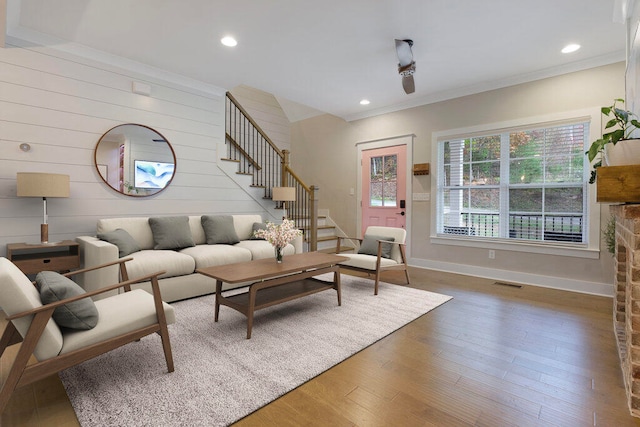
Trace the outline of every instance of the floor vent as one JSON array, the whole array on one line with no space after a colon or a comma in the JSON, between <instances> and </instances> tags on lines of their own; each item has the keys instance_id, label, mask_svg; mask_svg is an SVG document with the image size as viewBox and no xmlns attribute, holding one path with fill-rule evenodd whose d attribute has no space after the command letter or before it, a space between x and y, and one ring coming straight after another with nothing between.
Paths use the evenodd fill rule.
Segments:
<instances>
[{"instance_id":1,"label":"floor vent","mask_svg":"<svg viewBox=\"0 0 640 427\"><path fill-rule=\"evenodd\" d=\"M521 285L510 283L496 281L495 283L494 281L494 285L506 286L509 287L518 288L518 289L522 288L522 285Z\"/></svg>"}]
</instances>

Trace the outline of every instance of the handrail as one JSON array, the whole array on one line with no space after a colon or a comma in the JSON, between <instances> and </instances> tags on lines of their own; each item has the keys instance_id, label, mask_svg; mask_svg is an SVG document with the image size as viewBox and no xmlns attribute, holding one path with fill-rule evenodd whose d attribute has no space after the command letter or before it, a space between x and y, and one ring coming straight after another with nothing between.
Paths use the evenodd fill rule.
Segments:
<instances>
[{"instance_id":1,"label":"handrail","mask_svg":"<svg viewBox=\"0 0 640 427\"><path fill-rule=\"evenodd\" d=\"M242 149L241 145L236 142L234 138L229 135L229 133L225 133L227 140L235 146L235 147L239 152L239 153L243 155L250 164L258 170L262 168L258 163L254 161L250 155L245 151Z\"/></svg>"},{"instance_id":2,"label":"handrail","mask_svg":"<svg viewBox=\"0 0 640 427\"><path fill-rule=\"evenodd\" d=\"M225 133L227 144L227 159L239 162L239 173L252 174L253 186L264 188L264 198L272 198L272 187L295 187L296 200L292 202L279 202L281 208L286 203L286 210L296 226L304 231L309 251L317 251L318 218L317 187L306 185L292 169L289 164L289 151L279 149L256 122L250 117L248 113L231 94L227 91L225 110L226 114L225 123Z\"/></svg>"},{"instance_id":3,"label":"handrail","mask_svg":"<svg viewBox=\"0 0 640 427\"><path fill-rule=\"evenodd\" d=\"M305 191L309 192L313 191L310 189L312 188L307 186L289 166L286 166L286 169L287 173L291 175L294 179L295 180L299 182L301 186L305 189Z\"/></svg>"},{"instance_id":4,"label":"handrail","mask_svg":"<svg viewBox=\"0 0 640 427\"><path fill-rule=\"evenodd\" d=\"M281 158L283 153L281 151L261 128L253 119L249 114L240 104L234 96L229 92L227 92L226 95L232 102L239 111L241 111L244 116L252 125L262 135L264 139L268 142L272 149L278 153Z\"/></svg>"}]
</instances>

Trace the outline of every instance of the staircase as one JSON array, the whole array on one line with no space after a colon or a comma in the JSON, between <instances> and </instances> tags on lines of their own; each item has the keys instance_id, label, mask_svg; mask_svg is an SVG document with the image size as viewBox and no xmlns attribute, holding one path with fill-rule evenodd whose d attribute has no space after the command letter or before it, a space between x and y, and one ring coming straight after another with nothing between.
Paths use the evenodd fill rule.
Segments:
<instances>
[{"instance_id":1,"label":"staircase","mask_svg":"<svg viewBox=\"0 0 640 427\"><path fill-rule=\"evenodd\" d=\"M328 214L328 212L322 212L322 209L318 214L317 233L317 251L327 253L336 253L336 250L338 235L344 236L344 234L335 224ZM354 251L354 246L346 245L343 239L342 245L337 253ZM303 231L306 229L303 226Z\"/></svg>"},{"instance_id":2,"label":"staircase","mask_svg":"<svg viewBox=\"0 0 640 427\"><path fill-rule=\"evenodd\" d=\"M306 185L289 166L289 152L278 148L233 96L227 91L225 106L226 157L221 160L237 164L237 174L244 175L251 177L251 187L259 190L264 200L272 200L272 187L295 187L296 200L292 202L279 202L278 208L286 207L288 218L293 220L298 228L303 230L305 243L308 251L318 250L319 228L318 207L316 201L317 187ZM323 251L328 251L328 247L322 247ZM335 236L334 238L334 253L335 251Z\"/></svg>"},{"instance_id":3,"label":"staircase","mask_svg":"<svg viewBox=\"0 0 640 427\"><path fill-rule=\"evenodd\" d=\"M337 237L335 233L336 227L331 225L326 225L326 216L320 215L318 217L316 242L317 251L328 253L335 253ZM304 241L308 246L309 230L309 226L306 225L300 228L303 230Z\"/></svg>"}]
</instances>

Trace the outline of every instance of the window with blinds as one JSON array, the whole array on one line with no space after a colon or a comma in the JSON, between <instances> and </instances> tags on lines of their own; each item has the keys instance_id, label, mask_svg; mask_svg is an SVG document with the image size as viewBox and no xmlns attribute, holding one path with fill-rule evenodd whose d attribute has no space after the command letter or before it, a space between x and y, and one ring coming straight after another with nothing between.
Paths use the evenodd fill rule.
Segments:
<instances>
[{"instance_id":1,"label":"window with blinds","mask_svg":"<svg viewBox=\"0 0 640 427\"><path fill-rule=\"evenodd\" d=\"M453 235L484 238L511 239L572 244L585 244L588 235L585 220L587 208L586 191L587 162L584 153L588 135L588 121L533 129L514 129L475 136L438 141L438 167L437 234L447 236Z\"/></svg>"}]
</instances>

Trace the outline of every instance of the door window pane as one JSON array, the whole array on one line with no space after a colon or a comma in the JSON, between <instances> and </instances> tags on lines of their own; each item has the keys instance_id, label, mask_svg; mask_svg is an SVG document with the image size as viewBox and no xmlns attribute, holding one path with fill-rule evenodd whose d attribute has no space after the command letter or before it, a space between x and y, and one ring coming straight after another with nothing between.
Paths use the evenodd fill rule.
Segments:
<instances>
[{"instance_id":1,"label":"door window pane","mask_svg":"<svg viewBox=\"0 0 640 427\"><path fill-rule=\"evenodd\" d=\"M370 169L370 189L369 206L374 207L397 207L397 155L390 155L388 156L379 156L371 158Z\"/></svg>"}]
</instances>

